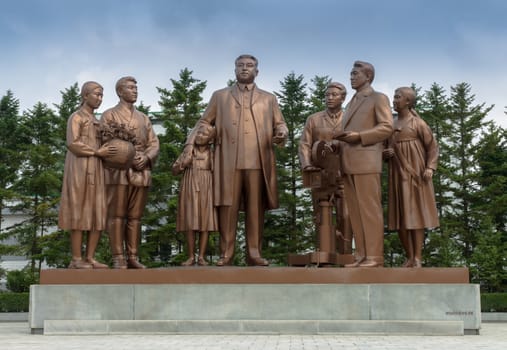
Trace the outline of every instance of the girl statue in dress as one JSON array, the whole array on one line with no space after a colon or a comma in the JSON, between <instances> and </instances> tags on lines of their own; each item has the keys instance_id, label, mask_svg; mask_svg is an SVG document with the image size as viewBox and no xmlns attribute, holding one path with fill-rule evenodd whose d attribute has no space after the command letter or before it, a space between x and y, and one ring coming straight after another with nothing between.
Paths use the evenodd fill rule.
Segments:
<instances>
[{"instance_id":1,"label":"girl statue in dress","mask_svg":"<svg viewBox=\"0 0 507 350\"><path fill-rule=\"evenodd\" d=\"M174 164L172 169L174 174L184 173L180 185L176 230L179 232L186 232L189 259L182 263L183 266L190 266L196 263L201 266L205 266L209 263L205 260L205 256L210 231L218 231L218 225L217 212L213 202L213 189L212 182L213 160L212 142L215 136L215 128L211 126L201 125L196 132L194 140L194 146L191 152L183 152ZM196 233L199 233L199 250L197 260L195 256Z\"/></svg>"}]
</instances>

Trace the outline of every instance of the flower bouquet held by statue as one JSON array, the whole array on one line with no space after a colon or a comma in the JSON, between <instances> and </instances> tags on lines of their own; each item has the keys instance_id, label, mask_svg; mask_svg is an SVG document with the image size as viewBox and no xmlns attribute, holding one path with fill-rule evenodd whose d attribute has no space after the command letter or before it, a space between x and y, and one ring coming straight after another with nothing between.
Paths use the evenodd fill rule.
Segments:
<instances>
[{"instance_id":1,"label":"flower bouquet held by statue","mask_svg":"<svg viewBox=\"0 0 507 350\"><path fill-rule=\"evenodd\" d=\"M110 168L121 169L127 169L131 168L136 152L135 146L137 142L135 133L133 129L128 128L125 124L120 124L112 121L106 124L102 123L100 127L100 133L102 140L104 146L113 145L117 147L118 151L115 155L110 156L103 159L105 166Z\"/></svg>"}]
</instances>

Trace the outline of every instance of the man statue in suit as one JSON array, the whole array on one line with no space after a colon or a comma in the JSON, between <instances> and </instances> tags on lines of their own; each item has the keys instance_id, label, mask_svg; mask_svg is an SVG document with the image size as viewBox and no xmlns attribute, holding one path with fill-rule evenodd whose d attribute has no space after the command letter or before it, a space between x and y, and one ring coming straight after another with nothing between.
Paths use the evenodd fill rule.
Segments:
<instances>
[{"instance_id":1,"label":"man statue in suit","mask_svg":"<svg viewBox=\"0 0 507 350\"><path fill-rule=\"evenodd\" d=\"M342 141L342 170L344 178L344 192L347 203L355 245L355 261L346 267L376 267L383 266L383 236L384 231L383 218L383 211L381 201L381 179L383 143L393 133L393 119L389 101L387 96L372 89L371 84L374 78L374 67L369 63L356 60L350 73L351 87L357 92L348 105L343 118L343 126L344 132L336 137Z\"/></svg>"},{"instance_id":2,"label":"man statue in suit","mask_svg":"<svg viewBox=\"0 0 507 350\"><path fill-rule=\"evenodd\" d=\"M274 95L258 88L254 82L258 72L258 61L253 55L240 55L235 62L235 73L237 81L234 85L214 92L203 115L197 124L214 125L216 129L215 155L213 179L214 204L218 207L220 236L220 247L221 255L216 266L232 265L233 260L239 209L245 208L245 227L247 258L247 265L268 266L268 261L261 256L261 250L265 210L278 208L277 181L275 163L274 145L283 145L287 137L288 130ZM192 133L187 140L187 151L193 137Z\"/></svg>"}]
</instances>

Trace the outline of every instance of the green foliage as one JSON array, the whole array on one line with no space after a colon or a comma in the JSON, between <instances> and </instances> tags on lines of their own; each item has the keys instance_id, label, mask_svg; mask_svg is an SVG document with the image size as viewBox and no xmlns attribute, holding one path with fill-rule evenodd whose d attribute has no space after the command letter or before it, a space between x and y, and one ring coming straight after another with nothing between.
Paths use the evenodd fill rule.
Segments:
<instances>
[{"instance_id":1,"label":"green foliage","mask_svg":"<svg viewBox=\"0 0 507 350\"><path fill-rule=\"evenodd\" d=\"M27 292L16 293L8 292L0 292L0 312L29 312L29 293Z\"/></svg>"},{"instance_id":2,"label":"green foliage","mask_svg":"<svg viewBox=\"0 0 507 350\"><path fill-rule=\"evenodd\" d=\"M502 233L496 231L493 225L489 222L485 220L478 236L478 241L470 260L470 264L471 282L480 284L482 290L490 292L498 291L502 289L502 285L507 279L507 243L502 240Z\"/></svg>"},{"instance_id":3,"label":"green foliage","mask_svg":"<svg viewBox=\"0 0 507 350\"><path fill-rule=\"evenodd\" d=\"M308 99L309 109L309 115L326 109L325 100L325 94L327 87L327 85L331 82L331 78L328 76L315 76L311 81L314 87L310 87L310 95Z\"/></svg>"},{"instance_id":4,"label":"green foliage","mask_svg":"<svg viewBox=\"0 0 507 350\"><path fill-rule=\"evenodd\" d=\"M502 215L502 209L494 209L491 203L502 204L502 196L496 197L493 193L499 193L503 190L501 177L506 169L495 162L502 161L502 146L496 146L501 133L485 132L491 124L484 119L493 107L475 103L475 97L472 93L470 85L466 83L461 83L451 87L450 97L446 97L443 88L435 83L425 94L419 105L420 115L428 124L437 140L440 150L439 166L433 178L437 203L440 219L440 229L429 234L425 251L425 259L429 266L449 266L464 265L472 267L474 252L478 244L479 237L491 231L491 215L497 214L496 224L498 229L505 224L505 219ZM494 175L498 176L498 181L494 181Z\"/></svg>"},{"instance_id":5,"label":"green foliage","mask_svg":"<svg viewBox=\"0 0 507 350\"><path fill-rule=\"evenodd\" d=\"M483 104L474 105L475 97L471 92L471 86L465 82L451 87L450 112L447 118L449 133L445 135L445 142L449 147L449 151L452 156L443 166L448 172L448 181L453 198L452 205L448 206L444 214L450 229L456 234L455 238L461 243L463 256L468 267L474 248L477 243L478 223L481 219L479 213L472 212L472 203L478 199L478 176L477 157L479 146L477 139L483 129L487 124L484 119L493 106L487 107Z\"/></svg>"},{"instance_id":6,"label":"green foliage","mask_svg":"<svg viewBox=\"0 0 507 350\"><path fill-rule=\"evenodd\" d=\"M58 230L58 231L47 234L40 238L39 243L41 251L41 255L44 259L47 265L51 267L66 268L69 264L72 257L71 255L70 234L69 232Z\"/></svg>"},{"instance_id":7,"label":"green foliage","mask_svg":"<svg viewBox=\"0 0 507 350\"><path fill-rule=\"evenodd\" d=\"M302 189L302 184L298 154L299 138L308 114L306 84L302 75L297 76L292 71L281 83L281 91L276 94L279 100L281 110L289 131L285 147L275 147L278 177L278 189L280 204L280 209L267 214L265 228L265 240L268 244L264 250L265 257L276 263L286 263L288 253L302 251L308 248L308 231L305 232L306 224L304 219L309 217L303 213L308 212L309 202L304 200L299 194Z\"/></svg>"},{"instance_id":8,"label":"green foliage","mask_svg":"<svg viewBox=\"0 0 507 350\"><path fill-rule=\"evenodd\" d=\"M400 241L396 232L390 232L384 236L384 266L389 267L398 267L402 265L405 259L405 254Z\"/></svg>"},{"instance_id":9,"label":"green foliage","mask_svg":"<svg viewBox=\"0 0 507 350\"><path fill-rule=\"evenodd\" d=\"M9 271L7 274L7 281L6 285L7 289L13 292L18 293L29 292L30 285L34 284L38 284L38 274L29 268L22 269L24 270L19 270Z\"/></svg>"},{"instance_id":10,"label":"green foliage","mask_svg":"<svg viewBox=\"0 0 507 350\"><path fill-rule=\"evenodd\" d=\"M31 270L36 271L40 269L41 263L45 260L52 266L64 267L68 264L70 245L62 232L52 232L57 223L57 207L60 195L66 149L66 136L67 120L80 106L79 85L75 84L61 92L62 98L61 103L53 105L57 108L57 114L45 104L37 103L31 110L25 111L19 121L18 127L25 138L24 142L18 145L18 151L22 160L19 175L13 187L16 191L16 195L13 199L15 203L12 210L27 215L27 219L9 229L9 235L16 237L18 244L14 249L17 254L31 259Z\"/></svg>"},{"instance_id":11,"label":"green foliage","mask_svg":"<svg viewBox=\"0 0 507 350\"><path fill-rule=\"evenodd\" d=\"M438 211L440 218L443 218L445 208L452 204L451 190L450 185L445 179L449 178L450 174L450 170L445 165L449 163L451 158L451 151L446 142L444 137L450 132L450 127L446 121L450 109L448 99L445 95L444 89L435 82L428 91L426 91L419 103L419 115L423 118L430 128L439 146L440 151L439 158L439 165L433 177L435 196Z\"/></svg>"},{"instance_id":12,"label":"green foliage","mask_svg":"<svg viewBox=\"0 0 507 350\"><path fill-rule=\"evenodd\" d=\"M31 268L33 272L39 269L43 260L41 254L40 238L46 234L50 228L56 226L57 214L57 208L61 187L64 149L61 140L61 133L59 127L59 117L44 104L38 102L33 109L24 112L20 120L19 128L28 141L17 146L22 160L18 173L18 177L13 185L16 195L13 199L15 204L11 210L27 215L27 219L9 229L9 234L15 237L18 241L17 254L28 257L31 261Z\"/></svg>"},{"instance_id":13,"label":"green foliage","mask_svg":"<svg viewBox=\"0 0 507 350\"><path fill-rule=\"evenodd\" d=\"M189 133L199 118L206 105L202 103L202 93L206 87L206 83L192 77L192 71L185 67L179 74L179 80L170 79L173 89L169 89L156 87L160 94L160 99L159 104L162 109L161 117L165 127L172 123L180 132L179 138L176 140L181 142Z\"/></svg>"},{"instance_id":14,"label":"green foliage","mask_svg":"<svg viewBox=\"0 0 507 350\"><path fill-rule=\"evenodd\" d=\"M13 93L9 90L0 100L0 188L2 192L0 192L0 200L2 200L8 196L7 188L11 187L16 178L16 172L20 165L20 161L18 149L18 143L24 139L19 139L20 135L19 130L19 100L14 97Z\"/></svg>"},{"instance_id":15,"label":"green foliage","mask_svg":"<svg viewBox=\"0 0 507 350\"><path fill-rule=\"evenodd\" d=\"M481 293L481 312L507 312L507 295L506 291L501 293Z\"/></svg>"},{"instance_id":16,"label":"green foliage","mask_svg":"<svg viewBox=\"0 0 507 350\"><path fill-rule=\"evenodd\" d=\"M441 220L441 227L438 229L429 231L423 251L423 259L426 267L444 267L463 266L463 259L461 255L460 247L457 243L451 236L448 229L445 224L445 220Z\"/></svg>"},{"instance_id":17,"label":"green foliage","mask_svg":"<svg viewBox=\"0 0 507 350\"><path fill-rule=\"evenodd\" d=\"M60 92L62 99L60 104L53 104L57 111L58 119L57 129L56 132L58 136L58 140L60 140L63 146L65 145L66 137L66 131L68 118L76 111L79 109L81 102L80 91L77 82Z\"/></svg>"},{"instance_id":18,"label":"green foliage","mask_svg":"<svg viewBox=\"0 0 507 350\"><path fill-rule=\"evenodd\" d=\"M494 225L499 232L507 232L507 131L500 127L494 125L490 125L484 134L479 146L477 158L479 167L478 181L480 185L478 200L474 204L474 209L486 215L491 217ZM507 241L507 237L503 240Z\"/></svg>"},{"instance_id":19,"label":"green foliage","mask_svg":"<svg viewBox=\"0 0 507 350\"><path fill-rule=\"evenodd\" d=\"M145 104L141 101L139 105L136 106L136 109L141 112L148 116L150 115L151 106L143 105Z\"/></svg>"},{"instance_id":20,"label":"green foliage","mask_svg":"<svg viewBox=\"0 0 507 350\"><path fill-rule=\"evenodd\" d=\"M0 231L2 231L3 213L5 208L10 208L9 204L16 195L15 191L12 187L17 178L17 173L21 163L20 153L18 149L18 143L26 140L20 135L19 120L19 100L15 98L12 92L8 90L5 96L0 99Z\"/></svg>"}]
</instances>

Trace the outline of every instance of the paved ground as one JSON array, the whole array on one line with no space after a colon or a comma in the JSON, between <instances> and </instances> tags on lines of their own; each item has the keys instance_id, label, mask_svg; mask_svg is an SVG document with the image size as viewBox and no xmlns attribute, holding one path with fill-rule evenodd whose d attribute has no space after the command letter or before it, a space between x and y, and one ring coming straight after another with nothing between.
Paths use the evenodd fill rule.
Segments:
<instances>
[{"instance_id":1,"label":"paved ground","mask_svg":"<svg viewBox=\"0 0 507 350\"><path fill-rule=\"evenodd\" d=\"M310 350L329 350L333 349L364 350L368 349L377 350L480 350L484 349L501 350L507 348L507 323L482 323L481 335L455 336L391 336L351 335L126 335L104 336L55 336L33 335L29 332L28 324L24 322L2 322L0 326L0 350L50 350L71 349L87 350L102 349L113 350L160 350L164 349L179 350Z\"/></svg>"}]
</instances>

